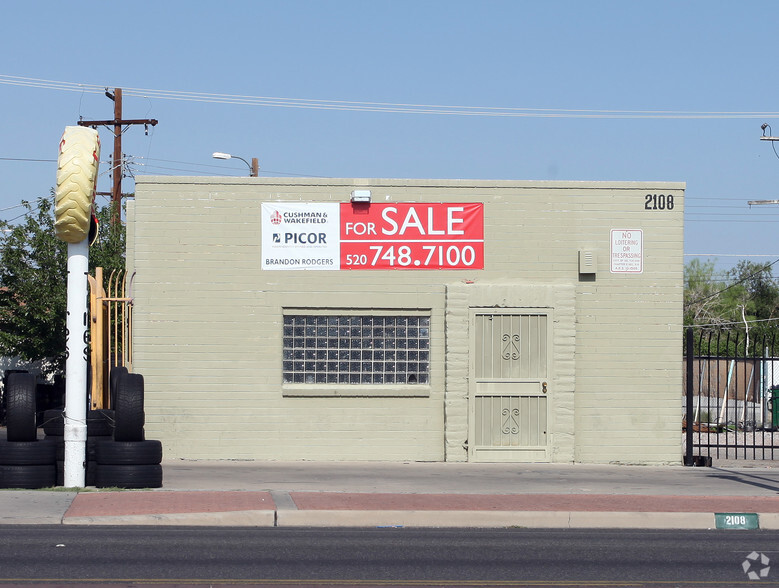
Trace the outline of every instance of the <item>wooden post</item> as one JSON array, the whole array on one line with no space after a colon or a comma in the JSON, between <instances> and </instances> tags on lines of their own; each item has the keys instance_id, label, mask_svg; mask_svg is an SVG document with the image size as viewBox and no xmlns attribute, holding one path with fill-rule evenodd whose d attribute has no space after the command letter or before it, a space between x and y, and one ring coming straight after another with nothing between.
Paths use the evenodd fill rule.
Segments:
<instances>
[{"instance_id":1,"label":"wooden post","mask_svg":"<svg viewBox=\"0 0 779 588\"><path fill-rule=\"evenodd\" d=\"M105 292L103 286L103 273L102 268L98 266L95 270L95 278L89 277L90 291L90 303L91 367L91 406L92 410L108 408L106 382L107 378L106 367L105 328L105 319L104 304Z\"/></svg>"}]
</instances>

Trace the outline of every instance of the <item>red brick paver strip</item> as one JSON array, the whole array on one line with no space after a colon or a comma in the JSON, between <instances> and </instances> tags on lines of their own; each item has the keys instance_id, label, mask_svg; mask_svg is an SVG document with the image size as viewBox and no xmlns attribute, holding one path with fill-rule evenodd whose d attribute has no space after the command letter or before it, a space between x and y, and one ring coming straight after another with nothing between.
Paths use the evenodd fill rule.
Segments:
<instances>
[{"instance_id":1,"label":"red brick paver strip","mask_svg":"<svg viewBox=\"0 0 779 588\"><path fill-rule=\"evenodd\" d=\"M65 517L125 516L132 515L177 514L244 511L257 510L275 510L275 505L269 492L239 491L223 491L219 492L203 491L165 491L137 492L109 492L79 493L75 498L66 512Z\"/></svg>"},{"instance_id":2,"label":"red brick paver strip","mask_svg":"<svg viewBox=\"0 0 779 588\"><path fill-rule=\"evenodd\" d=\"M709 497L689 496L577 494L570 495L550 494L503 495L443 494L386 494L315 492L290 492L291 496L299 510L390 510L517 511L614 512L745 512L779 513L779 497L713 496Z\"/></svg>"}]
</instances>

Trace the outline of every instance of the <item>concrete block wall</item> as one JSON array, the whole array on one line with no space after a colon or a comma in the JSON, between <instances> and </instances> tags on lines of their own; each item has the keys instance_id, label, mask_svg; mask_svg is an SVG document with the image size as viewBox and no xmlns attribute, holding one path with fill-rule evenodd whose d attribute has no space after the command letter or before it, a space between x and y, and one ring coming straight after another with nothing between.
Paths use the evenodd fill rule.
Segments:
<instances>
[{"instance_id":1,"label":"concrete block wall","mask_svg":"<svg viewBox=\"0 0 779 588\"><path fill-rule=\"evenodd\" d=\"M135 369L145 375L147 386L147 435L164 440L167 457L245 459L387 460L463 460L462 431L467 429L467 392L463 395L463 379L467 377L467 337L456 328L471 305L525 307L543 303L553 307L554 387L552 461L667 463L680 459L680 424L683 183L516 182L352 179L200 178L144 177L136 182L136 198L128 213L128 262L135 271ZM484 270L261 271L261 202L347 202L352 189L369 187L381 202L483 202L485 218L485 266ZM431 385L380 396L360 387L316 389L309 395L285 389L281 376L281 325L285 308L327 312L425 312L431 317ZM610 229L642 229L644 237L644 271L640 274L613 274L609 271ZM646 209L646 196L653 193L674 194L673 210ZM594 275L578 274L579 250L595 251L598 264Z\"/></svg>"}]
</instances>

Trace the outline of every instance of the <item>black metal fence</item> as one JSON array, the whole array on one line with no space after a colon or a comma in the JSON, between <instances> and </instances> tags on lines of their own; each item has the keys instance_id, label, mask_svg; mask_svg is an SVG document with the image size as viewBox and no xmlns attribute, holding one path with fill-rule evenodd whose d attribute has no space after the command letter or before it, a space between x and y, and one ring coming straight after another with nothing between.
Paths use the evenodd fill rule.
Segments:
<instances>
[{"instance_id":1,"label":"black metal fence","mask_svg":"<svg viewBox=\"0 0 779 588\"><path fill-rule=\"evenodd\" d=\"M686 332L684 394L685 404L684 433L685 465L710 465L713 459L764 460L779 459L779 351L776 347L775 332L763 333L757 337L748 337L744 332L688 328Z\"/></svg>"}]
</instances>

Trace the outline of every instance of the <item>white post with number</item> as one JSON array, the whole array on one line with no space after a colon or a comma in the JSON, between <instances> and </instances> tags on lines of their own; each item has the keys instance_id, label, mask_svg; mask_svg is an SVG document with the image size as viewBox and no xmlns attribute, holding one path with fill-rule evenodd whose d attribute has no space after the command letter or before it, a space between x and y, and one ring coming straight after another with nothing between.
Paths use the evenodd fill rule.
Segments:
<instances>
[{"instance_id":1,"label":"white post with number","mask_svg":"<svg viewBox=\"0 0 779 588\"><path fill-rule=\"evenodd\" d=\"M87 429L88 285L89 229L99 163L100 149L99 135L95 129L78 126L67 126L60 141L57 174L57 186L55 194L55 221L54 226L56 237L67 243L67 264L66 371L64 429L65 456L64 465L64 486L69 487L85 487Z\"/></svg>"},{"instance_id":2,"label":"white post with number","mask_svg":"<svg viewBox=\"0 0 779 588\"><path fill-rule=\"evenodd\" d=\"M67 342L64 429L65 454L64 469L64 487L85 487L85 474L87 431L87 392L88 318L88 259L89 245L86 239L80 242L68 244L67 271Z\"/></svg>"}]
</instances>

